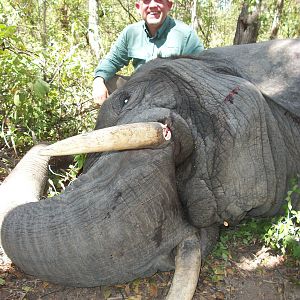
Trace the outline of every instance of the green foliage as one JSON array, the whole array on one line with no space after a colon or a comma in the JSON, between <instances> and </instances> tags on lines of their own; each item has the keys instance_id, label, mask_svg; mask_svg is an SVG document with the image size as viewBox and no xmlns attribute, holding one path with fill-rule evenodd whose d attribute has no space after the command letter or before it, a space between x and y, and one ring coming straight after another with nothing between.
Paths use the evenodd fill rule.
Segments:
<instances>
[{"instance_id":1,"label":"green foliage","mask_svg":"<svg viewBox=\"0 0 300 300\"><path fill-rule=\"evenodd\" d=\"M227 234L221 234L220 236L220 240L218 244L214 250L212 254L213 256L224 260L227 261L227 260L229 256L229 251L228 247L229 235Z\"/></svg>"},{"instance_id":2,"label":"green foliage","mask_svg":"<svg viewBox=\"0 0 300 300\"><path fill-rule=\"evenodd\" d=\"M240 8L239 6L229 1L211 0L205 1L197 1L197 32L204 44L205 48L210 48L220 46L229 45L233 42L236 24ZM191 12L194 1L175 1L173 11L172 9L172 14L175 18L183 21L189 25L191 22Z\"/></svg>"},{"instance_id":3,"label":"green foliage","mask_svg":"<svg viewBox=\"0 0 300 300\"><path fill-rule=\"evenodd\" d=\"M244 245L248 245L254 242L258 239L262 240L264 235L269 229L271 225L270 219L266 218L256 219L258 218L250 218L246 219L238 225L232 228L228 228L221 230L220 236L220 240L213 252L212 255L218 258L222 259L226 261L230 256L229 249L229 245L235 245L233 246Z\"/></svg>"},{"instance_id":4,"label":"green foliage","mask_svg":"<svg viewBox=\"0 0 300 300\"><path fill-rule=\"evenodd\" d=\"M292 202L294 195L300 195L300 189L298 181L299 179L299 175L298 178L294 178L291 182L291 190L287 192L286 202L283 208L285 213L281 216L272 219L272 225L264 236L264 239L267 244L273 248L279 250L284 254L289 253L295 258L300 259L300 211L293 210Z\"/></svg>"},{"instance_id":5,"label":"green foliage","mask_svg":"<svg viewBox=\"0 0 300 300\"><path fill-rule=\"evenodd\" d=\"M47 36L42 38L43 33L35 29L42 21L39 13L41 9L37 2L18 1L18 2L5 1L6 3L0 5L0 95L1 129L0 134L3 141L0 147L14 148L16 153L21 152L36 143L43 141L51 141L60 139L92 128L97 111L93 108L90 90L94 65L92 57L85 54L89 51L85 41L85 36L67 35L65 28L60 28L61 23L55 23L56 14L49 14L49 26L45 29ZM80 13L78 6L72 13ZM60 9L63 4L58 0L57 4ZM70 27L74 28L74 22L70 22ZM76 35L80 30L78 23ZM26 15L27 10L31 11L30 15Z\"/></svg>"},{"instance_id":6,"label":"green foliage","mask_svg":"<svg viewBox=\"0 0 300 300\"><path fill-rule=\"evenodd\" d=\"M2 286L6 284L5 278L4 280L1 276L0 278L0 287L2 284Z\"/></svg>"},{"instance_id":7,"label":"green foliage","mask_svg":"<svg viewBox=\"0 0 300 300\"><path fill-rule=\"evenodd\" d=\"M293 258L298 259L300 258L300 211L294 210L292 204L294 198L299 198L300 194L299 180L299 176L291 180L291 190L287 192L286 202L283 206L284 214L271 218L265 218L255 219L251 218L245 220L241 223L233 228L228 228L221 230L220 239L212 254L215 257L227 261L230 256L229 245L233 245L237 246L242 244L247 245L254 243L258 240L263 241L268 246L269 246L275 250L279 250L283 254L289 255Z\"/></svg>"},{"instance_id":8,"label":"green foliage","mask_svg":"<svg viewBox=\"0 0 300 300\"><path fill-rule=\"evenodd\" d=\"M59 194L62 190L66 190L65 189L70 183L76 179L78 175L81 171L84 164L85 158L86 160L86 156L85 154L81 154L79 155L75 155L73 164L69 165L69 167L65 170L61 170L57 173L56 173L52 171L51 174L50 178L48 180L48 189L47 193L48 197L52 197Z\"/></svg>"},{"instance_id":9,"label":"green foliage","mask_svg":"<svg viewBox=\"0 0 300 300\"><path fill-rule=\"evenodd\" d=\"M300 21L299 17L300 13L300 5L297 1L293 0L285 0L284 5L280 21L280 25L278 34L278 38L296 38L300 36ZM261 27L259 33L259 40L268 40L270 36L270 32L272 24L276 11L277 1L273 0L262 3L262 12L260 18L261 23Z\"/></svg>"}]
</instances>

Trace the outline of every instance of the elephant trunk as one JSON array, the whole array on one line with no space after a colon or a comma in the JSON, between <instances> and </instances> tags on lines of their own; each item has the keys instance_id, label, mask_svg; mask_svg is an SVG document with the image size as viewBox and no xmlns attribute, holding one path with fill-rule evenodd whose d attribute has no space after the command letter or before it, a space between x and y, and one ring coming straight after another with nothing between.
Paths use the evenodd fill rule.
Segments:
<instances>
[{"instance_id":1,"label":"elephant trunk","mask_svg":"<svg viewBox=\"0 0 300 300\"><path fill-rule=\"evenodd\" d=\"M38 201L43 193L47 179L49 156L42 156L38 153L47 146L45 145L37 145L30 150L22 159L0 186L1 203L0 218L0 229L5 216L9 211L18 206L25 203Z\"/></svg>"}]
</instances>

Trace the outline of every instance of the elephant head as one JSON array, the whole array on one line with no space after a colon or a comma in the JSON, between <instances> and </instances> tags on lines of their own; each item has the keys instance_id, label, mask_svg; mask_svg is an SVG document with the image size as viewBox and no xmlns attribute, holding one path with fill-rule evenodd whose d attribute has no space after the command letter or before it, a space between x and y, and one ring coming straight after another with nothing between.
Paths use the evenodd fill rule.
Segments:
<instances>
[{"instance_id":1,"label":"elephant head","mask_svg":"<svg viewBox=\"0 0 300 300\"><path fill-rule=\"evenodd\" d=\"M169 299L191 299L196 284L200 267L200 252L206 254L217 240L219 226L225 222L231 224L237 223L247 215L263 215L276 213L281 205L281 200L286 189L287 178L300 171L298 155L300 151L300 126L296 121L299 104L288 91L284 108L281 99L276 92L272 95L252 79L255 69L249 70L238 60L247 50L250 58L250 45L235 48L207 51L197 58L187 57L172 59L157 59L147 64L134 74L125 86L113 93L100 109L95 132L68 139L50 146L41 145L33 148L0 187L1 203L5 203L1 233L3 247L10 258L26 272L43 279L65 285L82 286L93 286L126 282L138 277L149 276L159 270L171 270L174 266L174 255L177 251L175 281L170 291ZM77 153L90 152L82 174L61 195L39 201L50 155ZM287 71L293 94L295 85L299 83L299 68ZM263 53L278 44L274 42L255 46ZM229 54L237 58L237 64L230 62ZM291 55L300 50L298 40ZM269 65L267 52L264 64ZM262 63L258 61L255 68L261 67ZM278 66L281 75L285 69Z\"/></svg>"}]
</instances>

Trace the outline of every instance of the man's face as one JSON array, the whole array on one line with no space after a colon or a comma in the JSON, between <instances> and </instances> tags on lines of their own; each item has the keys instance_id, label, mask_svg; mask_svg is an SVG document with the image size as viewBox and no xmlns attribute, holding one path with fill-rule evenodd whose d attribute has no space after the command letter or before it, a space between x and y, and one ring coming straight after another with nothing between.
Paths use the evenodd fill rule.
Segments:
<instances>
[{"instance_id":1,"label":"man's face","mask_svg":"<svg viewBox=\"0 0 300 300\"><path fill-rule=\"evenodd\" d=\"M171 8L172 8L172 1L166 0L139 0L141 1L137 1L135 5L143 20L149 25L153 25L158 27L162 24Z\"/></svg>"}]
</instances>

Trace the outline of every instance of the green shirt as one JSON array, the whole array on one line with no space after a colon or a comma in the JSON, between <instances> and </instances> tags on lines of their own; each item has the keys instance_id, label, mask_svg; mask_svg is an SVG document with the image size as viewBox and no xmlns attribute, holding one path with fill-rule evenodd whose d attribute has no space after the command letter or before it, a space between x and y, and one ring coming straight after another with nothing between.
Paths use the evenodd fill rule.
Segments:
<instances>
[{"instance_id":1,"label":"green shirt","mask_svg":"<svg viewBox=\"0 0 300 300\"><path fill-rule=\"evenodd\" d=\"M184 23L167 16L167 18L159 29L154 37L151 37L144 20L128 26L123 30L118 38L105 58L100 61L95 71L95 77L102 77L106 81L113 77L123 66L128 65L129 61L132 60L134 68L136 69L143 64L157 57L168 57L174 55L194 55L200 53L203 49L203 45L194 31L191 27Z\"/></svg>"}]
</instances>

